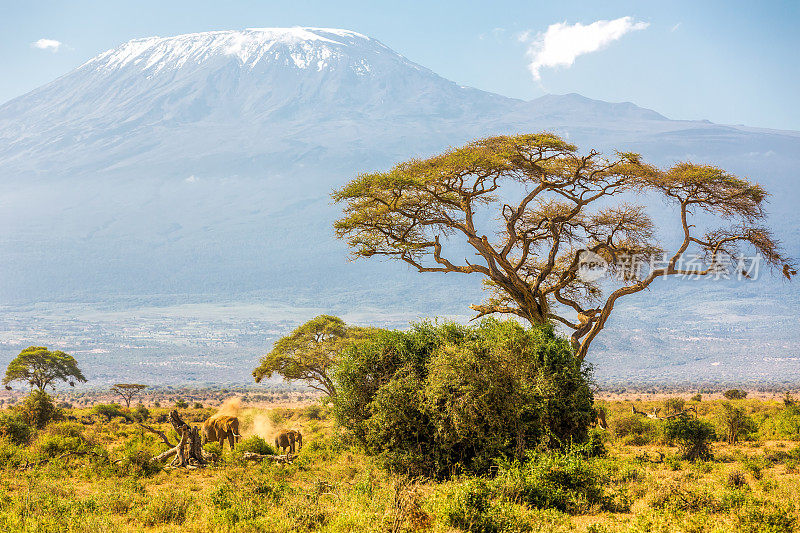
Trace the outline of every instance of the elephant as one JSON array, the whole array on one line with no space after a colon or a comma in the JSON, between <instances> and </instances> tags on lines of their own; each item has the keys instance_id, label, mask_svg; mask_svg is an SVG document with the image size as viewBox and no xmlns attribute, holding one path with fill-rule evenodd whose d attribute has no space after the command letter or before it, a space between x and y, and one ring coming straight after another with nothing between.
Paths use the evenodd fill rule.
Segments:
<instances>
[{"instance_id":1,"label":"elephant","mask_svg":"<svg viewBox=\"0 0 800 533\"><path fill-rule=\"evenodd\" d=\"M289 449L291 454L295 454L296 451L295 444L297 444L297 450L302 449L302 436L300 432L295 430L290 430L286 431L283 431L275 437L275 448L282 451L285 453L287 448Z\"/></svg>"},{"instance_id":2,"label":"elephant","mask_svg":"<svg viewBox=\"0 0 800 533\"><path fill-rule=\"evenodd\" d=\"M223 448L226 437L232 450L241 437L239 433L239 421L237 417L225 415L216 415L209 418L203 423L202 427L204 442L219 442L221 448Z\"/></svg>"}]
</instances>

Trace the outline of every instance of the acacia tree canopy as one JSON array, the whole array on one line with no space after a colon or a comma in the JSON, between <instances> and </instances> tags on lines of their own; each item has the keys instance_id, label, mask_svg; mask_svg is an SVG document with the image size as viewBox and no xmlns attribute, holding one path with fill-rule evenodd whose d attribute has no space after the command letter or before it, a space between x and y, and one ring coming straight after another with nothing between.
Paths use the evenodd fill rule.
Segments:
<instances>
[{"instance_id":1,"label":"acacia tree canopy","mask_svg":"<svg viewBox=\"0 0 800 533\"><path fill-rule=\"evenodd\" d=\"M14 359L9 364L2 382L8 389L10 383L14 381L25 381L31 386L43 391L49 386L55 388L55 381L69 382L70 386L74 386L75 381L83 382L87 381L78 367L75 358L61 351L50 352L46 347L36 347L32 346L24 350Z\"/></svg>"},{"instance_id":2,"label":"acacia tree canopy","mask_svg":"<svg viewBox=\"0 0 800 533\"><path fill-rule=\"evenodd\" d=\"M111 391L121 397L125 403L126 408L130 408L130 404L133 398L134 397L147 387L147 385L141 384L130 384L122 383L120 384L116 384L111 387Z\"/></svg>"},{"instance_id":3,"label":"acacia tree canopy","mask_svg":"<svg viewBox=\"0 0 800 533\"><path fill-rule=\"evenodd\" d=\"M759 252L769 266L780 268L788 279L797 272L764 223L765 189L710 165L680 163L664 171L643 162L638 154L618 152L609 158L594 150L579 155L577 147L550 133L489 137L427 159L406 161L388 171L362 174L332 194L335 202L344 204L344 216L335 222L336 235L348 243L355 257L387 256L408 263L422 272L451 272L482 275L491 295L481 304L471 306L478 317L495 313L515 314L534 324L559 322L572 330L571 341L579 361L584 359L592 341L604 327L618 299L647 289L657 278L680 275L698 277L716 274L722 267L741 264L747 252ZM626 201L635 194L657 194L677 208L676 226L682 234L680 245L668 251L655 240L656 225L643 207ZM460 261L442 251L447 240L457 238L465 241L476 251L477 259ZM583 274L586 263L601 259L616 283L602 282ZM493 209L497 227L479 228L479 222ZM724 224L719 228L699 229L701 219L715 218ZM699 253L704 264L692 267L689 258ZM521 197L512 202L507 199L516 194Z\"/></svg>"},{"instance_id":4,"label":"acacia tree canopy","mask_svg":"<svg viewBox=\"0 0 800 533\"><path fill-rule=\"evenodd\" d=\"M330 372L332 367L342 350L354 341L364 337L370 329L347 326L343 320L337 317L328 315L320 315L297 328L289 335L278 340L271 351L263 357L259 366L252 372L257 383L266 378L270 378L275 372L287 380L296 380L303 381L310 387L332 397L337 394Z\"/></svg>"}]
</instances>

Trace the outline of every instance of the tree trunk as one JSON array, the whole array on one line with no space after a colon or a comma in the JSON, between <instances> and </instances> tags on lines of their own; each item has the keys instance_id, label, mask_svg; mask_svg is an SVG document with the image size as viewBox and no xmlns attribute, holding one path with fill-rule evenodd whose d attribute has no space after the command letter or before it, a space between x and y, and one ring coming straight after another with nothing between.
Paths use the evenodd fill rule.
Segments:
<instances>
[{"instance_id":1,"label":"tree trunk","mask_svg":"<svg viewBox=\"0 0 800 533\"><path fill-rule=\"evenodd\" d=\"M180 443L177 446L177 457L172 461L172 466L182 467L193 466L200 466L206 464L202 454L202 446L199 429L196 427L191 427L182 420L179 416L177 410L173 410L170 414L170 420L175 430L181 437Z\"/></svg>"},{"instance_id":2,"label":"tree trunk","mask_svg":"<svg viewBox=\"0 0 800 533\"><path fill-rule=\"evenodd\" d=\"M172 447L161 454L152 458L150 462L160 462L174 455L176 456L172 461L171 466L178 467L194 467L206 465L206 461L203 456L202 443L200 432L198 427L191 427L182 420L178 414L177 410L173 410L170 414L169 418L172 425L176 432L180 437L180 442L176 445L171 444L163 432L141 423L142 427L154 433L158 434L167 445Z\"/></svg>"}]
</instances>

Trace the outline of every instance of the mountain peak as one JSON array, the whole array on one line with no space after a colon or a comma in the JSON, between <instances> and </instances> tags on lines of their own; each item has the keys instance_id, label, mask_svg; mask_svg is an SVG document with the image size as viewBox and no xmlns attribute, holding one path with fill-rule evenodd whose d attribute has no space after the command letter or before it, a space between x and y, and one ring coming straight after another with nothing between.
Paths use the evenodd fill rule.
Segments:
<instances>
[{"instance_id":1,"label":"mountain peak","mask_svg":"<svg viewBox=\"0 0 800 533\"><path fill-rule=\"evenodd\" d=\"M213 31L165 37L156 36L131 40L101 54L84 64L81 68L99 71L115 71L128 67L137 67L152 74L165 70L172 70L193 64L199 65L214 60L236 58L240 64L252 68L266 59L304 69L313 68L320 70L356 51L378 53L387 53L402 58L380 42L354 31L327 28L292 27L288 28L250 28L242 30ZM367 65L362 65L364 72L369 70Z\"/></svg>"}]
</instances>

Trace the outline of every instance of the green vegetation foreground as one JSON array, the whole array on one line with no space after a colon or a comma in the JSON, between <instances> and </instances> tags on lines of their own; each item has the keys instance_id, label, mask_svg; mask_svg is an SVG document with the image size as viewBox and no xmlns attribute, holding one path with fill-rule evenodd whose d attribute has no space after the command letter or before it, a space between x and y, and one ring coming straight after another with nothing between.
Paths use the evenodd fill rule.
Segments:
<instances>
[{"instance_id":1,"label":"green vegetation foreground","mask_svg":"<svg viewBox=\"0 0 800 533\"><path fill-rule=\"evenodd\" d=\"M247 438L215 464L200 470L150 468L147 458L164 449L158 438L119 416L109 420L88 410L68 410L69 415L93 418L94 423L54 422L30 437L29 444L15 445L7 435L0 446L0 525L7 531L177 531L389 531L676 532L795 532L800 506L800 409L770 401L738 400L727 404L741 410L749 425L736 444L728 444L722 402L690 402L675 398L662 402L616 402L604 405L611 429L598 432L602 439L600 450L577 446L567 451L535 451L528 462L502 461L491 475L458 475L440 482L388 473L377 458L366 455L360 446L347 442L336 429L331 410L314 405L298 409L272 409L268 414L274 428L301 427L307 443L292 464L252 463L242 459L243 451L269 452L267 442L252 434L255 413L242 415ZM669 440L666 424L633 414L631 407L650 412L683 402L697 408L702 422L711 426L720 440L709 441L712 458L687 461L678 442ZM210 415L210 410L187 409L180 413L188 420L199 421ZM152 409L146 414L151 421L167 413L165 409ZM9 412L2 413L2 426L6 431ZM168 432L167 424L155 425Z\"/></svg>"}]
</instances>

